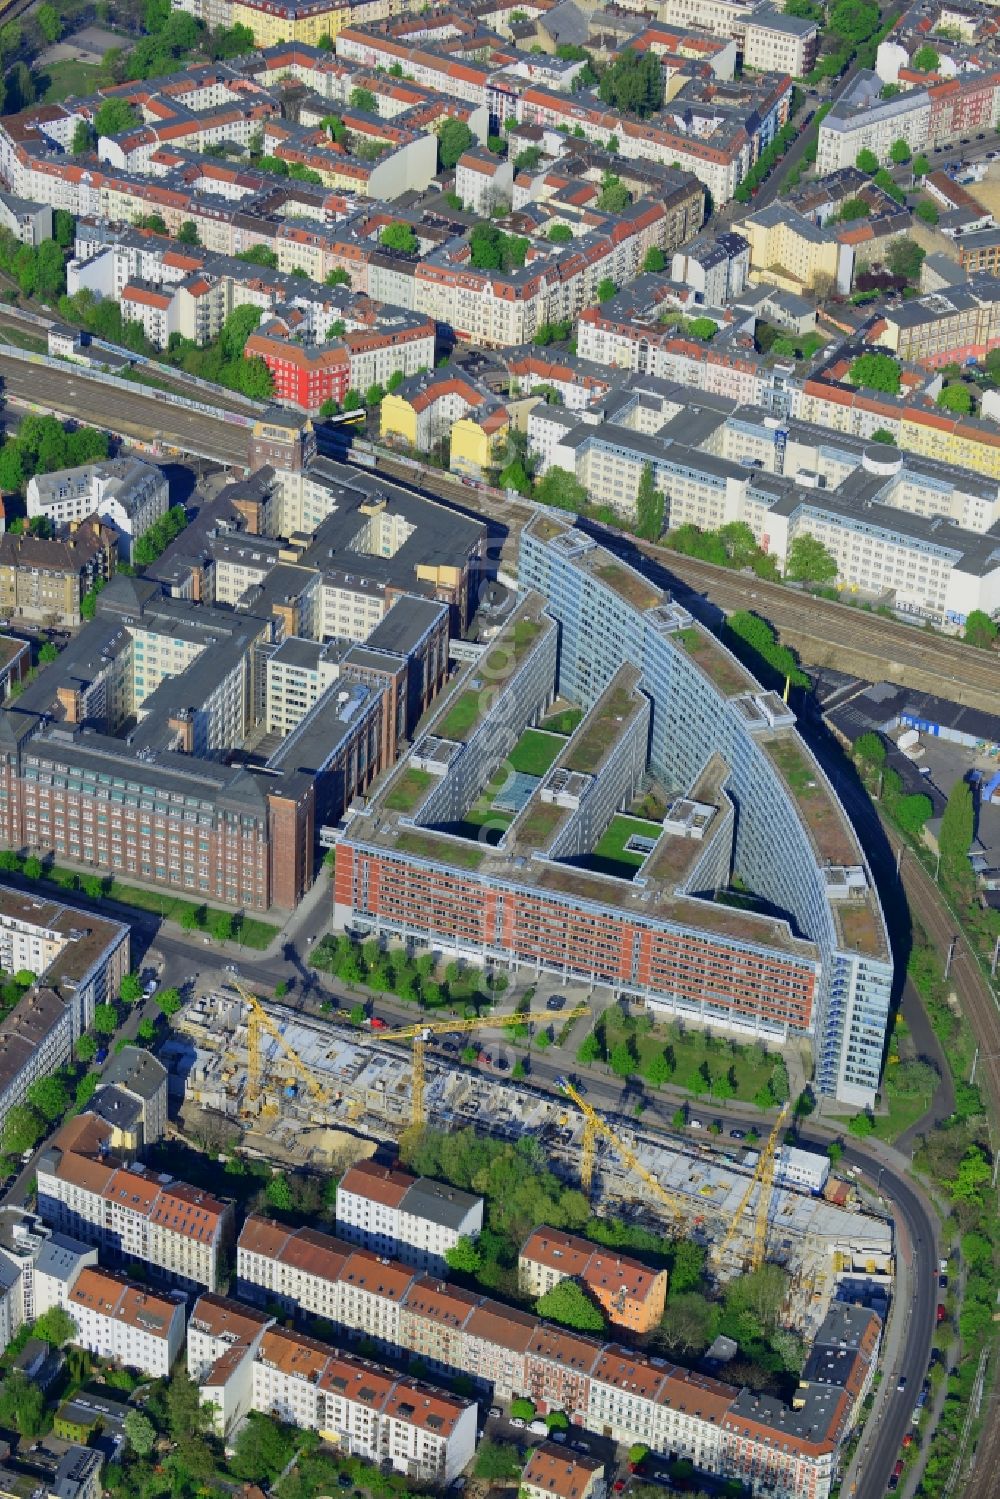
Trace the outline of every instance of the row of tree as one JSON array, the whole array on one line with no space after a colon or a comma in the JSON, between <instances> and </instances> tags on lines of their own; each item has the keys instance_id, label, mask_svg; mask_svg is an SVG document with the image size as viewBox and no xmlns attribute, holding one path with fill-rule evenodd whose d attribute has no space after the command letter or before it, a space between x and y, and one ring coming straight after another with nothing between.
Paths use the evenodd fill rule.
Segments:
<instances>
[{"instance_id":1,"label":"row of tree","mask_svg":"<svg viewBox=\"0 0 1000 1499\"><path fill-rule=\"evenodd\" d=\"M107 458L109 450L107 433L88 427L67 428L54 417L29 414L22 419L16 436L8 436L0 450L0 489L8 493L22 490L32 476Z\"/></svg>"}]
</instances>

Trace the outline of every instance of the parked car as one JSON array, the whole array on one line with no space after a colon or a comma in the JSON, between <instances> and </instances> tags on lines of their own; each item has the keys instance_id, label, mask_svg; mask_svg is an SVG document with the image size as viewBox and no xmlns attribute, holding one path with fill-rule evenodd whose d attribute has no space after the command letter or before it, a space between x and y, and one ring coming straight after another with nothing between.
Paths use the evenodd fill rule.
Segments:
<instances>
[{"instance_id":1,"label":"parked car","mask_svg":"<svg viewBox=\"0 0 1000 1499\"><path fill-rule=\"evenodd\" d=\"M704 1127L702 1122L700 1119L690 1118L688 1122L691 1129L701 1129Z\"/></svg>"},{"instance_id":2,"label":"parked car","mask_svg":"<svg viewBox=\"0 0 1000 1499\"><path fill-rule=\"evenodd\" d=\"M742 1129L734 1128L729 1131L730 1138L737 1141L741 1141L745 1139L745 1133Z\"/></svg>"},{"instance_id":3,"label":"parked car","mask_svg":"<svg viewBox=\"0 0 1000 1499\"><path fill-rule=\"evenodd\" d=\"M907 1383L906 1376L901 1375L898 1380L897 1387L897 1391L901 1393L905 1391Z\"/></svg>"},{"instance_id":4,"label":"parked car","mask_svg":"<svg viewBox=\"0 0 1000 1499\"><path fill-rule=\"evenodd\" d=\"M546 1008L551 1011L561 1011L565 1006L566 1001L564 997L560 996L550 996L546 1002Z\"/></svg>"},{"instance_id":5,"label":"parked car","mask_svg":"<svg viewBox=\"0 0 1000 1499\"><path fill-rule=\"evenodd\" d=\"M548 1428L545 1421L540 1419L534 1419L528 1423L527 1430L534 1435L545 1436L548 1434Z\"/></svg>"},{"instance_id":6,"label":"parked car","mask_svg":"<svg viewBox=\"0 0 1000 1499\"><path fill-rule=\"evenodd\" d=\"M945 1274L940 1274L938 1281L939 1289L946 1290L948 1286L948 1276Z\"/></svg>"},{"instance_id":7,"label":"parked car","mask_svg":"<svg viewBox=\"0 0 1000 1499\"><path fill-rule=\"evenodd\" d=\"M913 1444L914 1438L913 1432L908 1432L904 1434L902 1441L902 1446L904 1449L909 1447Z\"/></svg>"},{"instance_id":8,"label":"parked car","mask_svg":"<svg viewBox=\"0 0 1000 1499\"><path fill-rule=\"evenodd\" d=\"M488 1413L491 1418L498 1418L502 1417L502 1409L498 1406L491 1406Z\"/></svg>"},{"instance_id":9,"label":"parked car","mask_svg":"<svg viewBox=\"0 0 1000 1499\"><path fill-rule=\"evenodd\" d=\"M896 1463L893 1471L897 1477L901 1477L904 1469L904 1461L900 1458Z\"/></svg>"},{"instance_id":10,"label":"parked car","mask_svg":"<svg viewBox=\"0 0 1000 1499\"><path fill-rule=\"evenodd\" d=\"M577 1440L570 1444L573 1451L583 1454L589 1454L589 1449L586 1443Z\"/></svg>"},{"instance_id":11,"label":"parked car","mask_svg":"<svg viewBox=\"0 0 1000 1499\"><path fill-rule=\"evenodd\" d=\"M894 1473L890 1475L887 1487L888 1492L895 1492L898 1488L900 1480Z\"/></svg>"},{"instance_id":12,"label":"parked car","mask_svg":"<svg viewBox=\"0 0 1000 1499\"><path fill-rule=\"evenodd\" d=\"M942 1303L938 1303L936 1310L936 1321L939 1326L944 1321L947 1315L947 1311L945 1305Z\"/></svg>"},{"instance_id":13,"label":"parked car","mask_svg":"<svg viewBox=\"0 0 1000 1499\"><path fill-rule=\"evenodd\" d=\"M526 1425L525 1421L521 1418L517 1417L512 1417L510 1421L511 1426L516 1429L524 1429Z\"/></svg>"}]
</instances>

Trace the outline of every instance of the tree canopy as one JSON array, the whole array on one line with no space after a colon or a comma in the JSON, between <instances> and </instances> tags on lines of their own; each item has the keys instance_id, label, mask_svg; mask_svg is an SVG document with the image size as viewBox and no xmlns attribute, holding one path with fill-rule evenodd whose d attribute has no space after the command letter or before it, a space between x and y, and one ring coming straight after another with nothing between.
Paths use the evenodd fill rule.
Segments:
<instances>
[{"instance_id":1,"label":"tree canopy","mask_svg":"<svg viewBox=\"0 0 1000 1499\"><path fill-rule=\"evenodd\" d=\"M970 612L966 619L963 631L963 639L968 643L978 648L990 648L997 639L1000 628L984 611L976 609Z\"/></svg>"},{"instance_id":2,"label":"tree canopy","mask_svg":"<svg viewBox=\"0 0 1000 1499\"><path fill-rule=\"evenodd\" d=\"M972 394L969 387L961 381L948 382L943 386L937 397L937 406L959 415L968 415L972 409Z\"/></svg>"},{"instance_id":3,"label":"tree canopy","mask_svg":"<svg viewBox=\"0 0 1000 1499\"><path fill-rule=\"evenodd\" d=\"M850 378L852 383L863 388L891 394L898 394L900 387L900 366L891 356L877 353L865 353L854 359L850 367Z\"/></svg>"},{"instance_id":4,"label":"tree canopy","mask_svg":"<svg viewBox=\"0 0 1000 1499\"><path fill-rule=\"evenodd\" d=\"M472 265L479 269L507 271L524 265L529 242L526 238L505 233L496 226L489 223L480 223L475 226L470 237L470 257Z\"/></svg>"},{"instance_id":5,"label":"tree canopy","mask_svg":"<svg viewBox=\"0 0 1000 1499\"><path fill-rule=\"evenodd\" d=\"M822 583L832 581L838 575L839 567L836 559L818 539L805 533L793 539L788 551L785 576L794 581Z\"/></svg>"},{"instance_id":6,"label":"tree canopy","mask_svg":"<svg viewBox=\"0 0 1000 1499\"><path fill-rule=\"evenodd\" d=\"M640 53L632 49L626 49L618 54L604 72L597 90L602 101L623 112L645 119L661 107L664 96L663 76L659 58L652 50Z\"/></svg>"},{"instance_id":7,"label":"tree canopy","mask_svg":"<svg viewBox=\"0 0 1000 1499\"><path fill-rule=\"evenodd\" d=\"M133 106L125 100L117 97L113 97L104 100L94 114L93 128L97 136L114 137L134 127L138 122L138 116Z\"/></svg>"},{"instance_id":8,"label":"tree canopy","mask_svg":"<svg viewBox=\"0 0 1000 1499\"><path fill-rule=\"evenodd\" d=\"M599 1333L605 1330L606 1324L603 1314L586 1293L575 1281L568 1278L560 1281L536 1301L536 1309L538 1315L579 1331Z\"/></svg>"},{"instance_id":9,"label":"tree canopy","mask_svg":"<svg viewBox=\"0 0 1000 1499\"><path fill-rule=\"evenodd\" d=\"M441 167L448 170L453 169L462 155L474 142L473 132L464 121L450 117L442 126L438 135L438 154Z\"/></svg>"},{"instance_id":10,"label":"tree canopy","mask_svg":"<svg viewBox=\"0 0 1000 1499\"><path fill-rule=\"evenodd\" d=\"M419 241L412 227L408 224L401 222L394 222L383 229L380 236L380 243L386 248L414 255L419 249Z\"/></svg>"}]
</instances>

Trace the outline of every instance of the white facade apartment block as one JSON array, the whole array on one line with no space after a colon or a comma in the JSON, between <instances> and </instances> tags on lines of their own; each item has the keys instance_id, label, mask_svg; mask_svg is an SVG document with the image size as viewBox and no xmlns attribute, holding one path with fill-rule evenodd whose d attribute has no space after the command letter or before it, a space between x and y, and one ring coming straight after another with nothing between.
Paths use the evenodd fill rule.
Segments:
<instances>
[{"instance_id":1,"label":"white facade apartment block","mask_svg":"<svg viewBox=\"0 0 1000 1499\"><path fill-rule=\"evenodd\" d=\"M184 1301L182 1296L161 1296L148 1292L145 1287L107 1270L88 1268L82 1271L69 1295L67 1309L76 1324L75 1342L100 1357L109 1358L126 1367L138 1369L154 1378L166 1377L183 1345L184 1337Z\"/></svg>"},{"instance_id":2,"label":"white facade apartment block","mask_svg":"<svg viewBox=\"0 0 1000 1499\"><path fill-rule=\"evenodd\" d=\"M474 1402L459 1399L429 1386L404 1379L370 1362L345 1355L313 1339L277 1328L266 1331L255 1356L253 1367L253 1408L305 1428L333 1434L342 1451L378 1464L386 1463L412 1479L444 1488L460 1474L475 1453L477 1408Z\"/></svg>"},{"instance_id":3,"label":"white facade apartment block","mask_svg":"<svg viewBox=\"0 0 1000 1499\"><path fill-rule=\"evenodd\" d=\"M127 1170L110 1162L60 1149L58 1134L38 1161L38 1214L52 1227L93 1243L113 1258L141 1260L167 1281L214 1290L218 1284L219 1266L229 1228L231 1207L184 1183L168 1183L136 1166Z\"/></svg>"},{"instance_id":4,"label":"white facade apartment block","mask_svg":"<svg viewBox=\"0 0 1000 1499\"><path fill-rule=\"evenodd\" d=\"M425 1270L444 1271L447 1264L445 1256L463 1237L477 1238L483 1227L483 1199L436 1182L366 1161L351 1168L338 1184L336 1213L338 1229L345 1239L381 1254L393 1254L404 1262Z\"/></svg>"},{"instance_id":5,"label":"white facade apartment block","mask_svg":"<svg viewBox=\"0 0 1000 1499\"><path fill-rule=\"evenodd\" d=\"M131 553L131 544L167 512L169 488L167 480L160 467L137 460L112 460L35 476L29 482L27 490L27 513L29 517L44 516L56 527L97 514L104 523L112 526L118 535L120 549L127 560Z\"/></svg>"},{"instance_id":6,"label":"white facade apartment block","mask_svg":"<svg viewBox=\"0 0 1000 1499\"><path fill-rule=\"evenodd\" d=\"M187 1331L186 1362L188 1375L199 1386L202 1402L214 1406L214 1426L219 1436L225 1436L253 1407L253 1360L266 1330L273 1325L271 1318L240 1303L210 1294L200 1296L193 1308Z\"/></svg>"}]
</instances>

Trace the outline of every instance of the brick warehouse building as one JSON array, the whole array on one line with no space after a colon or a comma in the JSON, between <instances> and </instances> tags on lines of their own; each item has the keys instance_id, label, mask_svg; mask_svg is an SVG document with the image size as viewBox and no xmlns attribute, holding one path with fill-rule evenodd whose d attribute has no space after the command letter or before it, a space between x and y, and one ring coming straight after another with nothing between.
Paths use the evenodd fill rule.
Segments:
<instances>
[{"instance_id":1,"label":"brick warehouse building","mask_svg":"<svg viewBox=\"0 0 1000 1499\"><path fill-rule=\"evenodd\" d=\"M290 564L277 537L240 531L249 510L224 501L227 543L248 542L253 568L223 568L223 557L212 557L215 584L232 574L232 586L208 588L197 602L185 594L185 567L205 567L206 546L214 545L195 522L162 579L117 576L101 591L93 617L47 670L0 711L0 845L72 865L101 869L248 910L293 909L316 872L319 832L386 768L447 679L450 629L463 626L485 528L407 492L323 459L310 465L311 426L262 422L252 440L290 467L266 473L293 532L306 543ZM265 759L258 753L262 727L281 740Z\"/></svg>"},{"instance_id":2,"label":"brick warehouse building","mask_svg":"<svg viewBox=\"0 0 1000 1499\"><path fill-rule=\"evenodd\" d=\"M652 1009L782 1042L801 1035L812 1040L818 1089L856 1107L872 1103L878 1085L893 969L881 908L859 843L838 800L794 729L794 715L775 693L766 693L734 657L648 580L560 521L539 516L522 532L519 577L528 592L504 631L445 698L409 757L363 811L352 815L337 851L334 923L421 941L447 952L607 983L620 995ZM541 719L557 693L584 709L583 720L536 777L504 774L504 762L527 728ZM661 800L663 816L621 824L615 816L651 791ZM715 898L733 889L758 895L762 911ZM604 841L621 832L621 859L609 859Z\"/></svg>"}]
</instances>

